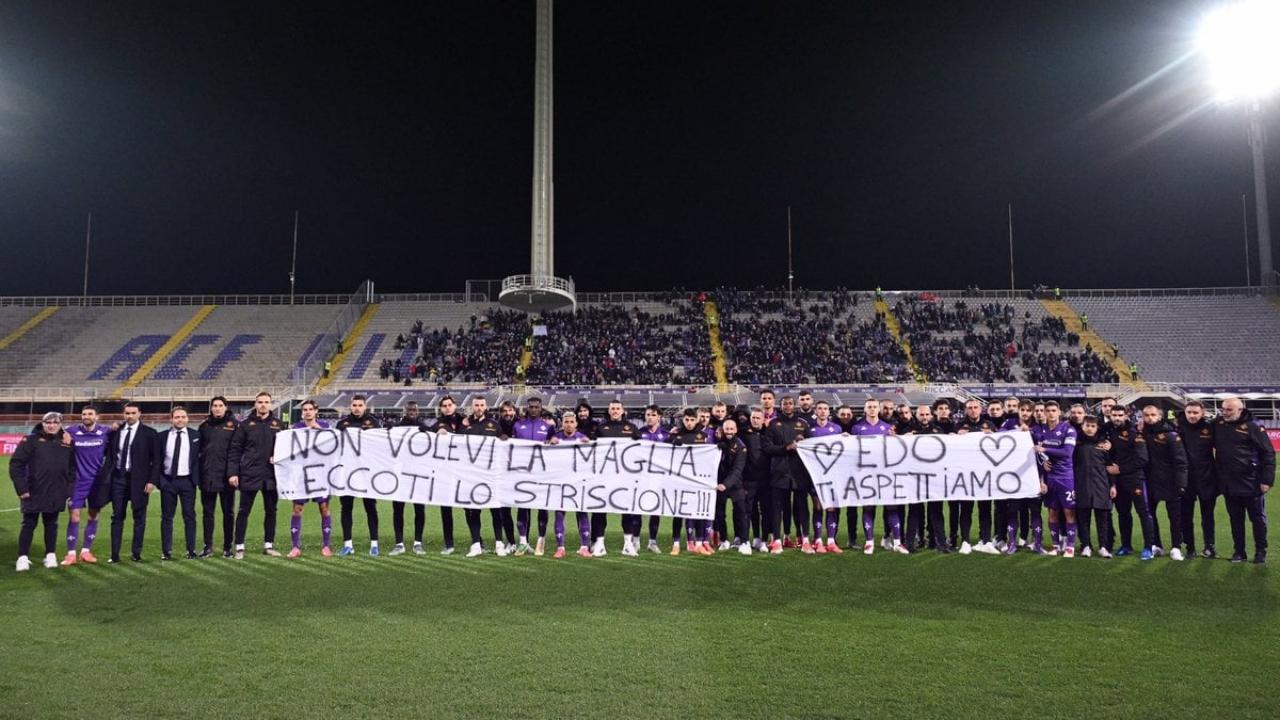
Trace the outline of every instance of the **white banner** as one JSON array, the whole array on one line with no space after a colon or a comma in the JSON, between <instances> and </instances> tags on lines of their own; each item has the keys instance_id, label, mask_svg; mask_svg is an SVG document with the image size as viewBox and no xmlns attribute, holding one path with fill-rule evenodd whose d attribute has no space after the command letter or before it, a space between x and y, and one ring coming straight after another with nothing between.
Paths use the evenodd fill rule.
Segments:
<instances>
[{"instance_id":1,"label":"white banner","mask_svg":"<svg viewBox=\"0 0 1280 720\"><path fill-rule=\"evenodd\" d=\"M812 478L823 507L879 505L896 505L945 500L985 500L1039 496L1040 486L1033 440L1028 432L1005 432L993 434L873 436L833 436L802 440L798 446L801 458Z\"/></svg>"},{"instance_id":2,"label":"white banner","mask_svg":"<svg viewBox=\"0 0 1280 720\"><path fill-rule=\"evenodd\" d=\"M505 440L475 435L423 433L412 427L367 430L305 429L280 432L276 437L274 454L277 488L281 499L294 500L340 495L468 508L503 507L673 516L706 520L713 519L720 449L712 445L682 446L618 439L551 445L523 440Z\"/></svg>"}]
</instances>

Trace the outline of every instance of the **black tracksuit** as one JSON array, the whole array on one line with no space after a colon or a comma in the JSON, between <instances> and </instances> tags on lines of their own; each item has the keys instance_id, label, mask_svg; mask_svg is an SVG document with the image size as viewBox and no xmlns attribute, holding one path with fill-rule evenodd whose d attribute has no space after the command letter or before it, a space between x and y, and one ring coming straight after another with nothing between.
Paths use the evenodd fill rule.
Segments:
<instances>
[{"instance_id":1,"label":"black tracksuit","mask_svg":"<svg viewBox=\"0 0 1280 720\"><path fill-rule=\"evenodd\" d=\"M1181 437L1163 420L1157 424L1144 426L1143 432L1148 453L1147 483L1149 490L1149 500L1153 523L1153 542L1161 547L1160 533L1155 518L1158 505L1164 502L1170 527L1170 548L1178 548L1183 544L1181 500L1187 489L1187 460Z\"/></svg>"},{"instance_id":2,"label":"black tracksuit","mask_svg":"<svg viewBox=\"0 0 1280 720\"><path fill-rule=\"evenodd\" d=\"M486 416L479 418L470 416L465 419L465 423L462 434L496 438L501 438L506 436L499 421ZM480 508L464 508L464 517L468 526L473 544L482 544L481 512ZM502 518L501 508L491 508L491 514L495 527L495 536L501 531Z\"/></svg>"},{"instance_id":3,"label":"black tracksuit","mask_svg":"<svg viewBox=\"0 0 1280 720\"><path fill-rule=\"evenodd\" d=\"M907 510L907 537L910 543L916 543L921 534L927 531L926 542L928 547L945 551L947 547L947 538L945 532L943 508L943 501L930 501L923 503L912 503ZM904 434L930 435L947 433L947 429L935 422L923 423L914 420Z\"/></svg>"},{"instance_id":4,"label":"black tracksuit","mask_svg":"<svg viewBox=\"0 0 1280 720\"><path fill-rule=\"evenodd\" d=\"M454 508L450 506L441 506L440 511L442 526L443 543L445 548L454 548L454 519L453 514ZM460 433L463 429L463 416L455 411L452 415L442 415L438 417L435 426L431 429L438 433L443 430L445 432Z\"/></svg>"},{"instance_id":5,"label":"black tracksuit","mask_svg":"<svg viewBox=\"0 0 1280 720\"><path fill-rule=\"evenodd\" d=\"M1275 473L1275 452L1265 431L1247 409L1237 421L1229 422L1220 417L1214 422L1215 466L1216 478L1223 492L1230 520L1235 556L1245 556L1245 532L1244 523L1246 515L1251 522L1256 555L1265 556L1267 545L1267 523L1262 486L1272 486Z\"/></svg>"},{"instance_id":6,"label":"black tracksuit","mask_svg":"<svg viewBox=\"0 0 1280 720\"><path fill-rule=\"evenodd\" d=\"M235 545L244 545L248 519L258 494L262 492L264 516L264 543L273 544L275 535L278 499L273 466L270 460L274 451L275 435L287 427L275 415L270 413L263 418L253 414L240 423L232 436L227 456L227 476L239 476L240 506L236 515L235 532Z\"/></svg>"},{"instance_id":7,"label":"black tracksuit","mask_svg":"<svg viewBox=\"0 0 1280 720\"><path fill-rule=\"evenodd\" d=\"M1143 434L1137 431L1132 422L1127 421L1124 426L1118 427L1112 424L1109 437L1111 444L1110 458L1112 464L1118 466L1119 474L1114 477L1116 489L1115 508L1119 517L1118 524L1121 547L1132 548L1133 513L1137 513L1143 537L1143 548L1151 548L1155 543L1151 511L1148 502L1148 488L1146 480L1146 472L1148 464L1148 448Z\"/></svg>"},{"instance_id":8,"label":"black tracksuit","mask_svg":"<svg viewBox=\"0 0 1280 720\"><path fill-rule=\"evenodd\" d=\"M727 501L733 501L734 538L738 541L749 541L749 523L747 511L745 486L743 480L747 457L747 446L735 436L732 441L722 440L717 443L721 451L721 458L717 476L718 484L725 487L725 491L717 491L715 521L715 528L721 538L729 538L725 514Z\"/></svg>"},{"instance_id":9,"label":"black tracksuit","mask_svg":"<svg viewBox=\"0 0 1280 720\"><path fill-rule=\"evenodd\" d=\"M406 502L401 501L392 501L393 515L393 529L395 542L398 546L404 543L404 514ZM425 524L425 505L418 503L414 503L414 543L422 543ZM391 427L416 427L421 432L428 432L425 422L421 417L410 418L406 415Z\"/></svg>"},{"instance_id":10,"label":"black tracksuit","mask_svg":"<svg viewBox=\"0 0 1280 720\"><path fill-rule=\"evenodd\" d=\"M346 495L340 495L340 521L344 545L352 541L353 535L353 514L355 497ZM338 431L349 430L359 431L379 428L379 422L371 415L367 413L361 416L350 414L338 421L335 427ZM362 498L362 504L366 513L368 529L371 542L376 542L379 538L379 519L376 498Z\"/></svg>"},{"instance_id":11,"label":"black tracksuit","mask_svg":"<svg viewBox=\"0 0 1280 720\"><path fill-rule=\"evenodd\" d=\"M22 522L18 540L18 556L29 555L37 521L43 522L43 536L46 554L55 553L58 529L58 515L66 506L76 482L75 450L62 431L49 435L42 430L23 438L11 459L9 471L16 492L21 499Z\"/></svg>"},{"instance_id":12,"label":"black tracksuit","mask_svg":"<svg viewBox=\"0 0 1280 720\"><path fill-rule=\"evenodd\" d=\"M1194 424L1187 421L1185 415L1179 415L1177 426L1187 458L1187 491L1182 500L1182 531L1189 552L1193 552L1196 546L1194 525L1195 507L1199 502L1204 547L1211 548L1215 545L1215 521L1216 499L1220 493L1214 475L1214 435L1213 424L1205 418Z\"/></svg>"},{"instance_id":13,"label":"black tracksuit","mask_svg":"<svg viewBox=\"0 0 1280 720\"><path fill-rule=\"evenodd\" d=\"M209 417L199 426L200 472L200 490L202 509L202 526L204 551L212 551L215 522L215 511L220 503L224 554L231 551L234 539L235 513L235 489L227 485L227 460L231 442L239 423L229 411L220 418Z\"/></svg>"},{"instance_id":14,"label":"black tracksuit","mask_svg":"<svg viewBox=\"0 0 1280 720\"><path fill-rule=\"evenodd\" d=\"M950 542L953 547L958 546L960 541L969 542L971 536L972 522L975 500L961 500L948 503L950 524ZM975 420L963 415L954 425L952 432L957 434L973 432L978 433L994 433L999 427L984 415ZM992 500L980 500L975 502L978 510L979 532L979 541L983 543L992 541Z\"/></svg>"},{"instance_id":15,"label":"black tracksuit","mask_svg":"<svg viewBox=\"0 0 1280 720\"><path fill-rule=\"evenodd\" d=\"M746 507L752 524L752 539L763 538L768 515L768 510L771 506L771 494L769 484L769 458L764 454L762 445L765 428L758 430L748 425L739 434L739 438L747 448L747 458L743 475Z\"/></svg>"},{"instance_id":16,"label":"black tracksuit","mask_svg":"<svg viewBox=\"0 0 1280 720\"><path fill-rule=\"evenodd\" d=\"M1114 476L1109 475L1106 468L1110 461L1108 452L1101 450L1098 446L1104 439L1100 433L1091 438L1081 431L1073 456L1074 484L1076 495L1076 510L1080 540L1084 547L1093 547L1091 540L1092 521L1096 519L1098 524L1098 547L1110 549L1112 545L1109 518L1113 504L1110 494L1114 486Z\"/></svg>"},{"instance_id":17,"label":"black tracksuit","mask_svg":"<svg viewBox=\"0 0 1280 720\"><path fill-rule=\"evenodd\" d=\"M780 413L770 423L764 433L762 448L764 454L770 458L770 482L773 504L769 521L769 532L775 540L782 540L781 514L784 506L791 507L797 529L806 536L809 528L809 512L808 497L812 489L812 481L796 450L788 450L787 445L810 436L810 425L797 415L788 416Z\"/></svg>"},{"instance_id":18,"label":"black tracksuit","mask_svg":"<svg viewBox=\"0 0 1280 720\"><path fill-rule=\"evenodd\" d=\"M631 439L635 432L635 427L625 419L615 421L607 419L597 425L592 439L596 440L617 439ZM607 527L608 513L591 513L591 536L593 542L604 537ZM624 533L639 537L641 529L641 515L624 514L621 519Z\"/></svg>"}]
</instances>

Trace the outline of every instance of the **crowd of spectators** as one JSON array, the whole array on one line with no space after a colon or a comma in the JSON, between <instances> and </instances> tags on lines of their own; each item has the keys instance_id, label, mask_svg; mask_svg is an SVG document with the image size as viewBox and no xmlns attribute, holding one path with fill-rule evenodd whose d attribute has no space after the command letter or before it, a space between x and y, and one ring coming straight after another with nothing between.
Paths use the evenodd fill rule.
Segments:
<instances>
[{"instance_id":1,"label":"crowd of spectators","mask_svg":"<svg viewBox=\"0 0 1280 720\"><path fill-rule=\"evenodd\" d=\"M382 360L379 369L379 377L397 384L419 381L442 385L451 383L508 384L516 376L523 346L529 333L529 318L525 313L511 310L491 310L481 316L472 316L466 328L460 326L452 332L447 328L425 329L422 320L418 320L406 334L398 335L394 344L397 356Z\"/></svg>"},{"instance_id":2,"label":"crowd of spectators","mask_svg":"<svg viewBox=\"0 0 1280 720\"><path fill-rule=\"evenodd\" d=\"M617 305L590 306L572 311L547 312L533 322L545 327L546 335L535 337L534 360L526 375L527 382L544 385L604 384L643 385L702 384L714 381L708 337L701 304L695 300L670 302L670 313L652 313Z\"/></svg>"}]
</instances>

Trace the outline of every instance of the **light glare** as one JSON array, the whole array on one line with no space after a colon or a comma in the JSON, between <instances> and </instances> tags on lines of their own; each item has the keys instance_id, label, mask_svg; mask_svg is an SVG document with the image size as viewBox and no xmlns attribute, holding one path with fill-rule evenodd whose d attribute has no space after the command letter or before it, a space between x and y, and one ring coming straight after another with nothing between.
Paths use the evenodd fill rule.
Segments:
<instances>
[{"instance_id":1,"label":"light glare","mask_svg":"<svg viewBox=\"0 0 1280 720\"><path fill-rule=\"evenodd\" d=\"M1221 7L1206 16L1200 29L1197 45L1208 61L1211 82L1217 99L1222 102L1240 99L1258 99L1275 91L1280 84L1280 0L1246 0Z\"/></svg>"}]
</instances>

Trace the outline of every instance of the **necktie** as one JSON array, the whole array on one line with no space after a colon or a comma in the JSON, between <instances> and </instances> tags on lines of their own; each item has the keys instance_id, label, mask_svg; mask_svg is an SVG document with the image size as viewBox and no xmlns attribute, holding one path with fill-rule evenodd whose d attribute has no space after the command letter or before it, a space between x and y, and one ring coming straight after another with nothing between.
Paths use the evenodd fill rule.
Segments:
<instances>
[{"instance_id":1,"label":"necktie","mask_svg":"<svg viewBox=\"0 0 1280 720\"><path fill-rule=\"evenodd\" d=\"M178 477L179 462L181 453L182 440L182 436L186 432L183 430L174 430L175 442L170 477Z\"/></svg>"},{"instance_id":2,"label":"necktie","mask_svg":"<svg viewBox=\"0 0 1280 720\"><path fill-rule=\"evenodd\" d=\"M124 443L120 453L120 468L126 473L129 469L129 465L130 449L132 437L132 427L127 427Z\"/></svg>"}]
</instances>

